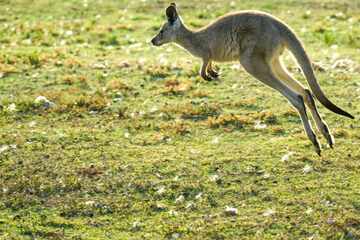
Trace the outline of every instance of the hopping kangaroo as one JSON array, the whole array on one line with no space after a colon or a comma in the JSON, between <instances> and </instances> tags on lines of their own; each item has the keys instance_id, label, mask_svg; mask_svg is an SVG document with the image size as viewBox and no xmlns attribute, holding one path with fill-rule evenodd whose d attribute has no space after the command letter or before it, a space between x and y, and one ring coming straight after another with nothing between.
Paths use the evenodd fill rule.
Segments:
<instances>
[{"instance_id":1,"label":"hopping kangaroo","mask_svg":"<svg viewBox=\"0 0 360 240\"><path fill-rule=\"evenodd\" d=\"M301 42L290 27L278 19L266 13L257 11L242 11L224 15L211 24L196 31L189 29L183 22L177 11L176 5L172 2L166 10L167 21L162 27L160 31L151 41L153 45L158 46L166 43L173 42L183 47L193 55L202 59L203 63L201 70L201 77L208 81L218 77L218 73L213 69L212 61L221 62L238 60L247 72L268 86L280 92L293 106L298 112L302 120L307 135L319 156L321 152L321 147L309 121L305 105L309 108L319 130L325 137L331 148L334 144L334 139L330 132L328 127L318 112L313 95L327 108L333 112L353 119L354 117L334 104L327 98L317 82L310 60ZM311 91L307 89L293 77L287 70L280 58L285 48L289 49L297 60L309 84Z\"/></svg>"}]
</instances>

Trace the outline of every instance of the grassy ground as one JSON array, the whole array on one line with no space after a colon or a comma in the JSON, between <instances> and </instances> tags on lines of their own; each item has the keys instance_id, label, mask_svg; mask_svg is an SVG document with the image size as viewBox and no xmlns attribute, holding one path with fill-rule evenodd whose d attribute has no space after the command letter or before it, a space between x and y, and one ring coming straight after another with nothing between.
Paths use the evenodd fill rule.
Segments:
<instances>
[{"instance_id":1,"label":"grassy ground","mask_svg":"<svg viewBox=\"0 0 360 240\"><path fill-rule=\"evenodd\" d=\"M100 1L0 0L0 239L360 239L360 129L358 120L360 113L360 4L353 0L287 0L177 1L183 20L190 26L196 28L229 11L247 9L265 10L281 18L294 28L304 42L313 60L322 68L316 73L324 90L332 100L356 116L353 121L340 117L319 106L336 139L335 150L328 149L323 138L323 156L318 158L304 132L300 120L285 99L249 76L235 63L221 64L221 80L214 82L205 82L198 77L199 61L173 45L155 48L148 43L165 19L164 9L169 3L165 1ZM288 55L286 60L297 77L301 78ZM41 95L52 102L34 101Z\"/></svg>"}]
</instances>

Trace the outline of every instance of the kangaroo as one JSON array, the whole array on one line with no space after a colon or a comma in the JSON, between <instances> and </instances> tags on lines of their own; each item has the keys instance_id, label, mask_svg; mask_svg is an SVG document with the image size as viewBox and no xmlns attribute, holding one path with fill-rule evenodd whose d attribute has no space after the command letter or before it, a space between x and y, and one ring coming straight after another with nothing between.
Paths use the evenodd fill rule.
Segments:
<instances>
[{"instance_id":1,"label":"kangaroo","mask_svg":"<svg viewBox=\"0 0 360 240\"><path fill-rule=\"evenodd\" d=\"M309 57L302 43L291 28L283 22L270 14L259 11L241 11L224 15L208 25L196 31L188 28L179 15L175 3L171 3L166 10L167 21L162 27L160 31L151 41L153 45L158 46L172 42L177 44L184 48L194 56L202 59L201 76L204 80L210 81L218 77L219 73L214 70L212 63L238 60L248 73L266 85L280 92L292 105L300 115L306 134L314 146L316 153L321 157L321 147L312 127L307 114L305 104L309 109L318 129L322 133L330 147L333 148L334 139L327 125L318 112L313 95L327 108L335 113L354 119L352 115L338 107L327 98L317 82ZM311 90L307 89L290 74L280 58L285 48L289 49L299 64L306 78Z\"/></svg>"}]
</instances>

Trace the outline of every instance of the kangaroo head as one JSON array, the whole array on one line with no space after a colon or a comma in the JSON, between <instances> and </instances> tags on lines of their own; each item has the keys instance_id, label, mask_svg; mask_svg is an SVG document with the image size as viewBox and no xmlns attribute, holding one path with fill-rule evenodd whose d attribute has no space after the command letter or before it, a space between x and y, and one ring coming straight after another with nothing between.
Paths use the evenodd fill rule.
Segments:
<instances>
[{"instance_id":1,"label":"kangaroo head","mask_svg":"<svg viewBox=\"0 0 360 240\"><path fill-rule=\"evenodd\" d=\"M171 3L169 7L166 10L166 14L168 21L164 24L163 25L159 33L151 40L152 44L156 46L160 46L166 43L174 42L182 25L182 21L177 12L176 5L175 3Z\"/></svg>"}]
</instances>

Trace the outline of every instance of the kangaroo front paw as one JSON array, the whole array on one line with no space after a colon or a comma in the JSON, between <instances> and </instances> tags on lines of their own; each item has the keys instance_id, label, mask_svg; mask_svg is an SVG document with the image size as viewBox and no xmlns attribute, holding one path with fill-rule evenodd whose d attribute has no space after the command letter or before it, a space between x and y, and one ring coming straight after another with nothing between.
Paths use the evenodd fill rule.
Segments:
<instances>
[{"instance_id":1,"label":"kangaroo front paw","mask_svg":"<svg viewBox=\"0 0 360 240\"><path fill-rule=\"evenodd\" d=\"M201 75L204 80L208 81L212 81L213 79L211 76L207 75Z\"/></svg>"},{"instance_id":2,"label":"kangaroo front paw","mask_svg":"<svg viewBox=\"0 0 360 240\"><path fill-rule=\"evenodd\" d=\"M214 78L218 78L219 77L219 73L213 70L210 70L209 72L210 76Z\"/></svg>"}]
</instances>

